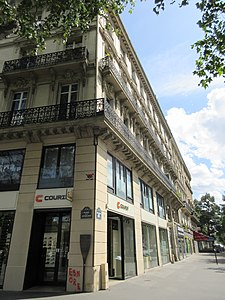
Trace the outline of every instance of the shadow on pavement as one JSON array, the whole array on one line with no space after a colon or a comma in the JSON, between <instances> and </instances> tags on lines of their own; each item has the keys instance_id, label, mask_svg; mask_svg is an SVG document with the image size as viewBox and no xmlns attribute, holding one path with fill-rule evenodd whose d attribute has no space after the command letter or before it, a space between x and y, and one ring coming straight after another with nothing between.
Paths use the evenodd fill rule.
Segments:
<instances>
[{"instance_id":1,"label":"shadow on pavement","mask_svg":"<svg viewBox=\"0 0 225 300\"><path fill-rule=\"evenodd\" d=\"M222 253L204 253L203 255L208 258L206 262L210 264L214 264L216 266L214 267L209 267L206 269L211 270L212 270L216 272L217 273L225 273L225 254L224 252Z\"/></svg>"},{"instance_id":2,"label":"shadow on pavement","mask_svg":"<svg viewBox=\"0 0 225 300\"><path fill-rule=\"evenodd\" d=\"M70 293L62 292L57 292L59 291L53 292L46 292L28 291L15 292L7 291L0 291L0 299L4 300L8 300L27 299L32 299L47 298L52 297L53 299L59 296L67 295Z\"/></svg>"},{"instance_id":3,"label":"shadow on pavement","mask_svg":"<svg viewBox=\"0 0 225 300\"><path fill-rule=\"evenodd\" d=\"M31 299L48 298L52 297L54 299L56 298L54 297L70 295L72 293L67 292L53 291L39 291L35 290L31 291L32 290L27 290L25 291L18 292L4 291L0 291L0 299L8 300L27 299ZM73 295L75 295L74 293Z\"/></svg>"}]
</instances>

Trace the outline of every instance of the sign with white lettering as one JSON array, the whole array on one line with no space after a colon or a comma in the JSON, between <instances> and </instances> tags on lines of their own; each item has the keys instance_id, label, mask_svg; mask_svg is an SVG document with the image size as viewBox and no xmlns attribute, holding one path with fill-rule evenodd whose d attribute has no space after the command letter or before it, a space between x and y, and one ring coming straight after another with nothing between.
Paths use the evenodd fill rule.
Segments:
<instances>
[{"instance_id":1,"label":"sign with white lettering","mask_svg":"<svg viewBox=\"0 0 225 300\"><path fill-rule=\"evenodd\" d=\"M46 190L45 189L41 190L36 190L34 207L36 208L53 207L51 208L58 207L71 207L71 203L73 198L73 190L71 189L50 189Z\"/></svg>"},{"instance_id":2,"label":"sign with white lettering","mask_svg":"<svg viewBox=\"0 0 225 300\"><path fill-rule=\"evenodd\" d=\"M81 211L81 219L91 219L92 217L92 211L90 207L84 207Z\"/></svg>"}]
</instances>

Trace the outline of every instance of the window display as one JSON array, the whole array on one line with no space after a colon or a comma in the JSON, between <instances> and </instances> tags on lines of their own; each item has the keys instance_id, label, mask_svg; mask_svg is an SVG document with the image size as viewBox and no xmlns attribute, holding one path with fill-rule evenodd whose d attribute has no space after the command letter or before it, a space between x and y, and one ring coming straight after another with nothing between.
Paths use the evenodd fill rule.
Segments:
<instances>
[{"instance_id":1,"label":"window display","mask_svg":"<svg viewBox=\"0 0 225 300\"><path fill-rule=\"evenodd\" d=\"M42 165L40 173L39 182L39 188L50 188L69 187L73 186L74 163L75 145L61 145L57 146L45 147L43 150Z\"/></svg>"},{"instance_id":2,"label":"window display","mask_svg":"<svg viewBox=\"0 0 225 300\"><path fill-rule=\"evenodd\" d=\"M158 266L158 251L157 246L156 235L155 226L148 224L142 224L142 241L143 251L144 267L145 269L152 268Z\"/></svg>"},{"instance_id":3,"label":"window display","mask_svg":"<svg viewBox=\"0 0 225 300\"><path fill-rule=\"evenodd\" d=\"M4 191L17 190L19 189L20 182L23 163L24 160L25 150L10 150L6 151L0 151L0 191Z\"/></svg>"}]
</instances>

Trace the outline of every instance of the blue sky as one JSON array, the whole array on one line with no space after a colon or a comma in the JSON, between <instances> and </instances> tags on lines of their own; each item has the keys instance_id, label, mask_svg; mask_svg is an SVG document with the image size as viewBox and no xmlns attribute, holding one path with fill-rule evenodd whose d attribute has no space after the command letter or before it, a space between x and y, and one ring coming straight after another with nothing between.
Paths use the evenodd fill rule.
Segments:
<instances>
[{"instance_id":1,"label":"blue sky","mask_svg":"<svg viewBox=\"0 0 225 300\"><path fill-rule=\"evenodd\" d=\"M132 14L128 14L128 9L121 16L125 27L136 52L146 73L175 138L185 161L190 171L192 178L193 197L198 199L207 192L214 196L219 204L225 189L225 86L222 79L215 80L208 89L205 90L198 86L199 78L193 75L193 72L197 55L195 51L191 49L191 45L203 36L196 23L200 16L200 14L195 7L194 1L188 6L179 9L177 2L173 5L166 4L165 11L161 12L159 16L155 15L152 10L153 6L152 1L137 2Z\"/></svg>"}]
</instances>

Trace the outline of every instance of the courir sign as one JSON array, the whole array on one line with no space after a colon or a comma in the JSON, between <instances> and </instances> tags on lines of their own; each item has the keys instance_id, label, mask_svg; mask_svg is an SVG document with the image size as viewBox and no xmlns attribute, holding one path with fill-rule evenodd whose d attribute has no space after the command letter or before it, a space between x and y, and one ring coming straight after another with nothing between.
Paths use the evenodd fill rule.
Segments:
<instances>
[{"instance_id":1,"label":"courir sign","mask_svg":"<svg viewBox=\"0 0 225 300\"><path fill-rule=\"evenodd\" d=\"M71 189L55 189L53 190L37 190L35 196L35 207L50 207L67 206L71 206L71 204L73 197L73 190Z\"/></svg>"},{"instance_id":2,"label":"courir sign","mask_svg":"<svg viewBox=\"0 0 225 300\"><path fill-rule=\"evenodd\" d=\"M128 211L129 207L125 205L124 206L121 202L117 202L117 207L118 209L122 209Z\"/></svg>"}]
</instances>

